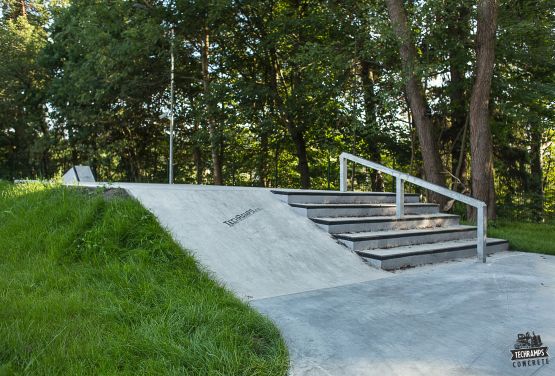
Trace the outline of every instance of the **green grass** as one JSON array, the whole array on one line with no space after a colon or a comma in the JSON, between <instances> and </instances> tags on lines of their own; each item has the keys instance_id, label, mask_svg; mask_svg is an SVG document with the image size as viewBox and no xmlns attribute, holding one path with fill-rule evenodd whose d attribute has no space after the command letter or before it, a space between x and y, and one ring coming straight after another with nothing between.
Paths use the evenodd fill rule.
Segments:
<instances>
[{"instance_id":1,"label":"green grass","mask_svg":"<svg viewBox=\"0 0 555 376\"><path fill-rule=\"evenodd\" d=\"M488 236L505 239L509 241L511 250L548 254L555 255L555 222L541 223L518 222L507 220L497 220L488 223Z\"/></svg>"},{"instance_id":2,"label":"green grass","mask_svg":"<svg viewBox=\"0 0 555 376\"><path fill-rule=\"evenodd\" d=\"M288 364L287 351L278 331L273 324L210 279L207 273L200 270L193 258L182 250L160 226L152 215L131 198L105 198L101 191L90 191L38 184L12 185L0 182L0 374L67 375L99 374L200 375L285 375Z\"/></svg>"}]
</instances>

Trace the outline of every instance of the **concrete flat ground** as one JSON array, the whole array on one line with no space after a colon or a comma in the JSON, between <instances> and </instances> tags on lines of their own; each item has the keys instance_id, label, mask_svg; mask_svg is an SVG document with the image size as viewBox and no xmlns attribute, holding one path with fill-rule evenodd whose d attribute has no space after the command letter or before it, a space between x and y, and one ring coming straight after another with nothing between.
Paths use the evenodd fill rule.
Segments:
<instances>
[{"instance_id":1,"label":"concrete flat ground","mask_svg":"<svg viewBox=\"0 0 555 376\"><path fill-rule=\"evenodd\" d=\"M518 333L530 331L540 335L545 346L555 349L555 257L515 252L503 252L488 258L488 264L481 264L469 259L418 268L396 273L393 277L331 288L253 301L253 305L273 319L281 329L288 343L292 364L291 375L506 375L555 375L555 359L551 358L552 363L540 366L513 367L510 351L513 347Z\"/></svg>"}]
</instances>

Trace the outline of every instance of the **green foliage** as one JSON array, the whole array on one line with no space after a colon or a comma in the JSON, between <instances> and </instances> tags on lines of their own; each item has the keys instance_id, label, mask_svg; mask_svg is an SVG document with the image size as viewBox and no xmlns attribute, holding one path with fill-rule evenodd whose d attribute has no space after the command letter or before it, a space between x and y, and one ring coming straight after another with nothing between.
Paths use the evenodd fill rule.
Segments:
<instances>
[{"instance_id":1,"label":"green foliage","mask_svg":"<svg viewBox=\"0 0 555 376\"><path fill-rule=\"evenodd\" d=\"M109 179L118 179L124 172L129 180L138 180L142 177L151 180L161 179L163 175L158 166L163 165L166 147L163 130L165 126L160 119L169 78L168 59L168 42L161 24L161 14L147 14L139 9L134 8L132 2L117 2L113 4L102 2L74 1L55 18L51 30L52 43L45 49L45 60L53 74L49 99L56 110L54 116L59 120L55 124L60 131L67 134L60 149L63 167L81 161L92 165L97 175Z\"/></svg>"},{"instance_id":2,"label":"green foliage","mask_svg":"<svg viewBox=\"0 0 555 376\"><path fill-rule=\"evenodd\" d=\"M28 1L24 17L20 1L8 0L0 17L0 58L6 62L0 69L0 177L49 177L77 163L89 164L100 179L154 182L166 181L168 164L168 119L160 117L170 109L169 95L171 34L174 29L176 115L175 176L177 183L212 182L213 153L223 161L224 184L299 187L304 173L314 188L337 188L337 155L345 150L419 176L423 174L417 134L408 110L398 50L384 2L369 0L320 2L312 0L170 1ZM524 194L542 195L555 190L554 120L555 68L552 0L520 1L500 1L496 61L491 98L491 115L498 201L501 206ZM469 194L471 173L468 128L469 99L474 77L476 8L474 1L432 0L406 4L417 54L416 74L423 84L447 183L452 188ZM352 179L357 189L383 189L379 176L356 170ZM209 35L209 80L203 75L201 67L203 36ZM541 199L530 203L536 217L545 217Z\"/></svg>"},{"instance_id":3,"label":"green foliage","mask_svg":"<svg viewBox=\"0 0 555 376\"><path fill-rule=\"evenodd\" d=\"M193 258L182 250L161 228L152 215L130 198L113 197L109 192L81 190L41 184L10 185L0 182L0 329L0 374L116 374L257 375L284 375L288 364L286 350L277 330L271 323L214 282L197 265Z\"/></svg>"},{"instance_id":4,"label":"green foliage","mask_svg":"<svg viewBox=\"0 0 555 376\"><path fill-rule=\"evenodd\" d=\"M40 64L39 57L47 42L47 34L42 25L34 22L41 21L30 18L18 17L13 19L9 18L4 19L0 18L0 83L0 176L11 178L27 176L48 176L53 172L49 159L49 150L53 143L52 136L47 126L46 115L44 110L45 98L44 93L48 80L46 69Z\"/></svg>"},{"instance_id":5,"label":"green foliage","mask_svg":"<svg viewBox=\"0 0 555 376\"><path fill-rule=\"evenodd\" d=\"M496 106L493 118L494 135L497 146L497 160L498 170L503 172L498 177L498 193L502 201L510 202L518 200L521 195L528 196L537 195L540 200L543 192L553 192L554 186L544 178L555 174L553 155L549 149L554 142L555 107L553 101L555 94L555 33L552 27L555 21L551 1L505 1L501 9L499 40L497 46L497 67L493 93Z\"/></svg>"}]
</instances>

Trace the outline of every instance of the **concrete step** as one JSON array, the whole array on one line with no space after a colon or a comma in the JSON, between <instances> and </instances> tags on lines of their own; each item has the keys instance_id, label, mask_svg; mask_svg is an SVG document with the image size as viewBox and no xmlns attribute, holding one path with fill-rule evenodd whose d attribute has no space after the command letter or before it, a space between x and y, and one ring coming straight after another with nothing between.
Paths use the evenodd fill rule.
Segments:
<instances>
[{"instance_id":1,"label":"concrete step","mask_svg":"<svg viewBox=\"0 0 555 376\"><path fill-rule=\"evenodd\" d=\"M312 220L325 230L331 234L380 231L393 230L418 229L436 227L447 227L459 225L459 216L450 214L436 213L438 214L406 215L399 219L393 216L346 217L324 217L312 218Z\"/></svg>"},{"instance_id":2,"label":"concrete step","mask_svg":"<svg viewBox=\"0 0 555 376\"><path fill-rule=\"evenodd\" d=\"M272 190L272 193L276 194L279 199L289 204L309 203L316 204L363 204L386 203L395 203L395 193L387 192L343 192L335 191L313 190ZM412 203L419 203L419 195L415 194L405 194L405 202Z\"/></svg>"},{"instance_id":3,"label":"concrete step","mask_svg":"<svg viewBox=\"0 0 555 376\"><path fill-rule=\"evenodd\" d=\"M477 252L476 239L467 239L429 244L424 244L383 249L375 249L355 252L360 256L364 258L369 264L381 269L390 270L406 267L445 261L466 257L477 257ZM487 255L500 251L508 250L508 242L501 239L487 238Z\"/></svg>"},{"instance_id":4,"label":"concrete step","mask_svg":"<svg viewBox=\"0 0 555 376\"><path fill-rule=\"evenodd\" d=\"M377 249L378 248L390 248L411 245L442 242L456 240L476 238L476 227L459 225L451 227L437 227L422 229L398 230L337 234L333 236L353 251Z\"/></svg>"},{"instance_id":5,"label":"concrete step","mask_svg":"<svg viewBox=\"0 0 555 376\"><path fill-rule=\"evenodd\" d=\"M310 218L323 217L353 217L376 216L395 216L396 208L395 204L318 204L294 203L289 205L297 212ZM431 214L439 212L439 205L431 203L405 203L404 208L406 214Z\"/></svg>"}]
</instances>

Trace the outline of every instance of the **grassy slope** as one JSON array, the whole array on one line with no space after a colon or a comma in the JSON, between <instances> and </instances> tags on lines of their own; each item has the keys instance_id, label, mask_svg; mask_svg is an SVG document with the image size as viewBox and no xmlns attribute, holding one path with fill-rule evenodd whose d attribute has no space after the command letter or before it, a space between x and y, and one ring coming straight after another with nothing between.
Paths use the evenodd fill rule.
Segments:
<instances>
[{"instance_id":1,"label":"grassy slope","mask_svg":"<svg viewBox=\"0 0 555 376\"><path fill-rule=\"evenodd\" d=\"M505 239L509 241L512 250L540 253L555 255L555 222L545 223L534 223L518 222L506 220L499 220L488 223L488 236Z\"/></svg>"},{"instance_id":2,"label":"grassy slope","mask_svg":"<svg viewBox=\"0 0 555 376\"><path fill-rule=\"evenodd\" d=\"M199 270L194 260L179 248L151 215L134 200L127 198L104 199L102 193L81 191L60 187L45 187L39 184L14 186L4 184L0 189L0 374L99 374L284 375L288 366L287 352L276 328L268 321L211 280L206 273Z\"/></svg>"}]
</instances>

